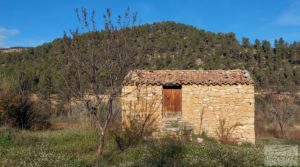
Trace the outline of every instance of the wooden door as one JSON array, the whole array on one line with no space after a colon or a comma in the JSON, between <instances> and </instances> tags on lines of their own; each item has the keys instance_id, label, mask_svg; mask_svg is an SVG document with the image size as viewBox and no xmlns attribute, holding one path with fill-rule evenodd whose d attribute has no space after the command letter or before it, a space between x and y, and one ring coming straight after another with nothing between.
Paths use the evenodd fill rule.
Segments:
<instances>
[{"instance_id":1,"label":"wooden door","mask_svg":"<svg viewBox=\"0 0 300 167\"><path fill-rule=\"evenodd\" d=\"M181 88L175 87L176 88L168 87L163 89L163 111L166 112L181 112L182 102L182 95Z\"/></svg>"}]
</instances>

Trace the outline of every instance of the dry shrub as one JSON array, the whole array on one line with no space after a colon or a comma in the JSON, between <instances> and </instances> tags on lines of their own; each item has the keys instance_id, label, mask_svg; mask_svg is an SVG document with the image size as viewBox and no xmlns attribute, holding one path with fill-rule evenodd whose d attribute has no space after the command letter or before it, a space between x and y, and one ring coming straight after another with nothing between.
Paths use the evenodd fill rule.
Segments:
<instances>
[{"instance_id":1,"label":"dry shrub","mask_svg":"<svg viewBox=\"0 0 300 167\"><path fill-rule=\"evenodd\" d=\"M288 127L292 126L293 124L295 113L296 111L293 104L294 102L294 97L292 96L277 94L279 95L274 95L270 96L270 103L268 111L272 114L274 122L278 125L280 132L282 138L286 138L287 136L286 132Z\"/></svg>"},{"instance_id":2,"label":"dry shrub","mask_svg":"<svg viewBox=\"0 0 300 167\"><path fill-rule=\"evenodd\" d=\"M269 125L269 126L261 128L256 128L256 136L263 137L269 137L282 138L282 135L280 130L277 124L275 123L273 123ZM299 140L300 138L300 129L297 127L290 127L286 129L284 133L286 134L286 138L289 139L294 139Z\"/></svg>"},{"instance_id":3,"label":"dry shrub","mask_svg":"<svg viewBox=\"0 0 300 167\"><path fill-rule=\"evenodd\" d=\"M156 129L156 120L159 115L158 114L159 102L159 98L153 93L147 92L141 93L142 88L137 88L137 98L134 100L127 104L127 114L123 114L123 121L122 128L122 132L118 131L113 133L114 138L119 148L123 150L131 146L138 144L144 137L148 137L152 135L152 134ZM151 93L151 99L146 97Z\"/></svg>"},{"instance_id":4,"label":"dry shrub","mask_svg":"<svg viewBox=\"0 0 300 167\"><path fill-rule=\"evenodd\" d=\"M293 136L294 137L290 131L294 124L297 120L297 111L299 107L298 102L297 96L292 94L278 93L276 94L269 94L265 96L257 96L255 100L256 100L256 107L255 112L256 110L255 117L256 115L255 122L256 134L257 136L272 137L281 138L285 138Z\"/></svg>"},{"instance_id":5,"label":"dry shrub","mask_svg":"<svg viewBox=\"0 0 300 167\"><path fill-rule=\"evenodd\" d=\"M237 143L236 139L232 137L233 132L234 132L237 127L241 126L243 125L239 123L235 123L235 124L231 126L227 126L226 121L226 119L219 119L219 126L216 131L217 137L218 135L219 141L223 144L235 144Z\"/></svg>"},{"instance_id":6,"label":"dry shrub","mask_svg":"<svg viewBox=\"0 0 300 167\"><path fill-rule=\"evenodd\" d=\"M279 130L277 125L274 121L272 122L267 125L262 126L260 127L261 126L256 126L255 128L255 132L256 136L263 137L271 137L280 138L281 134L280 135L280 130Z\"/></svg>"},{"instance_id":7,"label":"dry shrub","mask_svg":"<svg viewBox=\"0 0 300 167\"><path fill-rule=\"evenodd\" d=\"M22 95L10 90L0 89L0 124L3 125L10 127L22 129L29 129L36 130L48 128L50 124L48 120L50 116L47 104L42 101L35 102L31 101L30 97L27 95Z\"/></svg>"},{"instance_id":8,"label":"dry shrub","mask_svg":"<svg viewBox=\"0 0 300 167\"><path fill-rule=\"evenodd\" d=\"M130 146L134 146L136 145L147 136L151 136L153 131L155 130L155 126L154 125L155 119L153 119L153 114L145 114L145 115L130 119L127 125L122 128L118 128L122 130L116 130L112 132L114 139L117 144L117 145L120 150L124 150L130 147Z\"/></svg>"}]
</instances>

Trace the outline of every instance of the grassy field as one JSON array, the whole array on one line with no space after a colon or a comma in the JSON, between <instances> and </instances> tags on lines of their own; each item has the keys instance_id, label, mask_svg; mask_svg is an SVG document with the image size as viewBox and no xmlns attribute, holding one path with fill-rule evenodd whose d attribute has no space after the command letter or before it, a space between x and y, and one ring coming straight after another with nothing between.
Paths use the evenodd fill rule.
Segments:
<instances>
[{"instance_id":1,"label":"grassy field","mask_svg":"<svg viewBox=\"0 0 300 167\"><path fill-rule=\"evenodd\" d=\"M241 145L231 146L219 144L212 140L205 140L205 142L200 144L193 142L177 142L166 139L161 141L149 142L142 142L138 145L130 148L124 151L120 151L109 134L106 140L107 144L103 159L97 159L95 151L97 147L97 135L94 129L67 129L59 130L37 131L11 130L1 129L0 136L0 158L1 166L52 166L142 166L231 166L263 166L263 144L300 144L296 141L281 140L272 138L263 138L257 140L257 146L247 145Z\"/></svg>"},{"instance_id":2,"label":"grassy field","mask_svg":"<svg viewBox=\"0 0 300 167\"><path fill-rule=\"evenodd\" d=\"M94 132L90 130L74 129L69 129L67 130L45 131L36 132L28 131L13 130L9 132L3 132L0 141L0 160L3 166L35 166L36 164L40 164L40 166L84 166L89 164L87 163L95 160L95 156L93 152L96 142L97 137Z\"/></svg>"}]
</instances>

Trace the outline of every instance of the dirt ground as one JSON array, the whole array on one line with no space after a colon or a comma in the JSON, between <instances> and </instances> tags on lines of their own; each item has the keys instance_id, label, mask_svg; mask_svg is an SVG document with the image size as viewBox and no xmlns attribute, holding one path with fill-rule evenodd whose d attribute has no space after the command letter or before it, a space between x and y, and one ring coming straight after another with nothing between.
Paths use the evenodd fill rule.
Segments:
<instances>
[{"instance_id":1,"label":"dirt ground","mask_svg":"<svg viewBox=\"0 0 300 167\"><path fill-rule=\"evenodd\" d=\"M266 128L262 129L256 130L256 137L280 137L280 130L272 128ZM286 135L288 139L293 139L300 140L300 125L298 124L299 125L294 125L294 126L287 129L286 131Z\"/></svg>"}]
</instances>

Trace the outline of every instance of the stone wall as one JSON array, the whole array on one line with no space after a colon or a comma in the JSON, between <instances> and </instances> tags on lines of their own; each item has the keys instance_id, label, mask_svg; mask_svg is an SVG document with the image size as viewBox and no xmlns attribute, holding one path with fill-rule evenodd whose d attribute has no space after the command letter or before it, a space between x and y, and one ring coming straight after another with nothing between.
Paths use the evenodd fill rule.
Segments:
<instances>
[{"instance_id":1,"label":"stone wall","mask_svg":"<svg viewBox=\"0 0 300 167\"><path fill-rule=\"evenodd\" d=\"M142 117L148 114L151 114L151 119L155 119L157 126L159 126L162 119L162 86L141 86L137 87L135 86L124 86L122 90L121 104L122 106L122 120L125 125L128 125L129 120L136 116L141 117Z\"/></svg>"},{"instance_id":2,"label":"stone wall","mask_svg":"<svg viewBox=\"0 0 300 167\"><path fill-rule=\"evenodd\" d=\"M242 125L237 127L233 132L232 137L236 138L240 141L245 142L255 143L254 118L254 89L253 85L239 85L205 86L198 86L182 86L182 121L189 123L193 126L194 133L198 134L204 131L208 136L217 137L217 133L216 132L219 127L220 120L225 119L226 121L225 128L229 128L234 125L238 123Z\"/></svg>"},{"instance_id":3,"label":"stone wall","mask_svg":"<svg viewBox=\"0 0 300 167\"><path fill-rule=\"evenodd\" d=\"M253 85L228 85L216 86L194 85L182 85L182 111L181 122L189 125L193 127L193 132L196 134L200 134L204 132L209 136L214 137L218 137L216 132L220 125L219 124L222 119L226 120L225 128L229 128L237 123L242 124L233 131L232 137L237 139L238 141L255 143L254 118L254 89ZM155 117L158 127L162 122L164 120L162 114L162 86L143 86L139 87L131 86L124 86L122 93L123 94L122 101L122 117L125 124L129 114L141 112L155 112ZM155 102L155 105L151 104Z\"/></svg>"}]
</instances>

